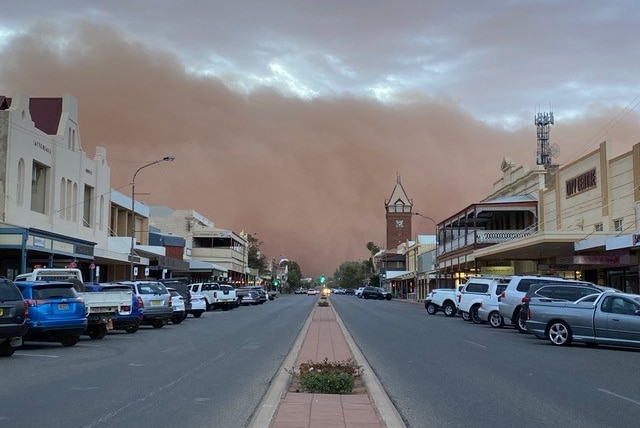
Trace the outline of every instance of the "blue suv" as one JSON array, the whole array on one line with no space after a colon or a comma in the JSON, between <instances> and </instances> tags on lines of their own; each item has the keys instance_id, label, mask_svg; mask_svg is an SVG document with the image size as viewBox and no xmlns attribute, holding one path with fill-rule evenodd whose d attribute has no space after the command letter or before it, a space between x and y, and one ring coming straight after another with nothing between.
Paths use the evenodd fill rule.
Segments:
<instances>
[{"instance_id":1,"label":"blue suv","mask_svg":"<svg viewBox=\"0 0 640 428\"><path fill-rule=\"evenodd\" d=\"M74 346L78 341L81 334L87 329L87 321L84 302L78 295L72 283L60 281L21 281L16 284L27 304L29 312L30 326L24 340L51 341L58 341L64 346Z\"/></svg>"}]
</instances>

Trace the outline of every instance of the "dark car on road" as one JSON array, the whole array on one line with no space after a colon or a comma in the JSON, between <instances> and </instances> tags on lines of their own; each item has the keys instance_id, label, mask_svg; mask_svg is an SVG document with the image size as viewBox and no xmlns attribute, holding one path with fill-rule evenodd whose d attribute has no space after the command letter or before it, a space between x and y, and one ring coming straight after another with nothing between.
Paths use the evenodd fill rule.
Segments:
<instances>
[{"instance_id":1,"label":"dark car on road","mask_svg":"<svg viewBox=\"0 0 640 428\"><path fill-rule=\"evenodd\" d=\"M143 320L144 306L141 298L133 292L132 299L131 311L127 313L122 313L116 312L115 318L113 321L113 330L123 330L131 334L136 333ZM133 291L133 285L118 284L106 283L89 286L85 285L85 288L94 288L98 291Z\"/></svg>"},{"instance_id":2,"label":"dark car on road","mask_svg":"<svg viewBox=\"0 0 640 428\"><path fill-rule=\"evenodd\" d=\"M391 294L387 292L382 288L378 287L366 286L362 291L362 298L367 299L391 300Z\"/></svg>"},{"instance_id":3,"label":"dark car on road","mask_svg":"<svg viewBox=\"0 0 640 428\"><path fill-rule=\"evenodd\" d=\"M13 354L16 348L22 345L22 337L27 334L29 328L28 317L28 306L19 290L13 282L6 278L0 278L0 357L7 357Z\"/></svg>"}]
</instances>

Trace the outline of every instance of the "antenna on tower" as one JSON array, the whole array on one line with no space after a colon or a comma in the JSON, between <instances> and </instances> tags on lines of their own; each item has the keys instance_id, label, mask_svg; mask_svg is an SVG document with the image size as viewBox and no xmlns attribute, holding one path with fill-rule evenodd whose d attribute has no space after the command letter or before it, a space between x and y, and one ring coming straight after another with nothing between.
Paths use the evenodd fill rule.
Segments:
<instances>
[{"instance_id":1,"label":"antenna on tower","mask_svg":"<svg viewBox=\"0 0 640 428\"><path fill-rule=\"evenodd\" d=\"M552 163L552 158L559 156L559 146L556 144L549 144L550 127L554 124L553 112L546 113L539 113L535 116L534 120L537 130L537 147L536 164L539 165L550 166Z\"/></svg>"}]
</instances>

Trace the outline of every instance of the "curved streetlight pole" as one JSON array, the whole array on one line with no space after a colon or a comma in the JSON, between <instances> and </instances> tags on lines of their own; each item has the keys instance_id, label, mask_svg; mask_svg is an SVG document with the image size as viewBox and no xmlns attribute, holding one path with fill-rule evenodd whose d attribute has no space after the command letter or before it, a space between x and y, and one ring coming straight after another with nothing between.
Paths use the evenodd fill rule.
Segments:
<instances>
[{"instance_id":1,"label":"curved streetlight pole","mask_svg":"<svg viewBox=\"0 0 640 428\"><path fill-rule=\"evenodd\" d=\"M430 217L417 212L414 212L413 214L428 220L432 222L434 226L435 232L435 239L434 262L434 267L436 275L436 279L435 283L437 289L439 286L439 280L440 278L438 264L438 229L437 222Z\"/></svg>"},{"instance_id":2,"label":"curved streetlight pole","mask_svg":"<svg viewBox=\"0 0 640 428\"><path fill-rule=\"evenodd\" d=\"M133 175L131 184L132 190L131 197L132 201L131 210L131 217L132 221L131 230L131 244L129 256L130 260L130 280L134 280L134 260L135 238L135 182L137 174L143 169L156 164L163 162L170 162L175 160L175 156L166 156L161 159L151 162L142 166L137 169Z\"/></svg>"}]
</instances>

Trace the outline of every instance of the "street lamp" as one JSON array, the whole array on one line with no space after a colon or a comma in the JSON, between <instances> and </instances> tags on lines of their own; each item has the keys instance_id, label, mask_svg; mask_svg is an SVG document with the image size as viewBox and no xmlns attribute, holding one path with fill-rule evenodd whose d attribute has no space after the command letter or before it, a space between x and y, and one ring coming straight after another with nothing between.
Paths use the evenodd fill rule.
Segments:
<instances>
[{"instance_id":1,"label":"street lamp","mask_svg":"<svg viewBox=\"0 0 640 428\"><path fill-rule=\"evenodd\" d=\"M132 190L131 197L132 201L131 210L132 221L131 230L131 244L129 258L130 256L130 279L134 281L134 259L135 237L135 182L137 174L143 169L156 164L163 162L170 162L175 160L175 156L166 156L161 159L151 162L142 166L137 169L133 175L131 184Z\"/></svg>"},{"instance_id":2,"label":"street lamp","mask_svg":"<svg viewBox=\"0 0 640 428\"><path fill-rule=\"evenodd\" d=\"M431 217L423 215L415 211L413 214L428 220L432 222L434 226L435 232L435 242L434 261L434 265L436 276L436 288L440 287L439 286L439 280L438 255L438 227L436 221L431 218Z\"/></svg>"}]
</instances>

